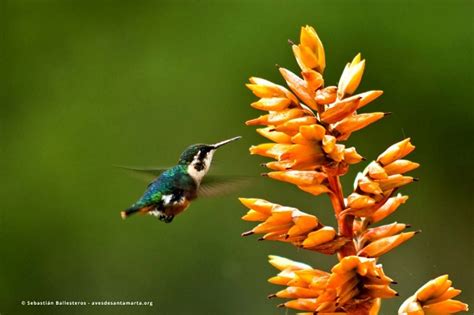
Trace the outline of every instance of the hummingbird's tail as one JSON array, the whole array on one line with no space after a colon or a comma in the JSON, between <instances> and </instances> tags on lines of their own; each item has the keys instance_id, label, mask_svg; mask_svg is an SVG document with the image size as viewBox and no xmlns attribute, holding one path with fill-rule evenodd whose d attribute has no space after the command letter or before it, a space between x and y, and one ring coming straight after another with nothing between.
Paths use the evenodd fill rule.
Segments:
<instances>
[{"instance_id":1,"label":"hummingbird's tail","mask_svg":"<svg viewBox=\"0 0 474 315\"><path fill-rule=\"evenodd\" d=\"M125 219L131 215L137 213L146 213L153 207L145 207L139 208L135 207L131 207L123 211L120 212L122 219Z\"/></svg>"}]
</instances>

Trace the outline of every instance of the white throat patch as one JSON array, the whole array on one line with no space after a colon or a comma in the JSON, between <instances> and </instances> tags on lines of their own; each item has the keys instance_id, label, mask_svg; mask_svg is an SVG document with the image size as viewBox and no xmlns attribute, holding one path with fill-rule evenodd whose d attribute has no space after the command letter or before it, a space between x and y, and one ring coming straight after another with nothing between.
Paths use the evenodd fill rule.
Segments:
<instances>
[{"instance_id":1,"label":"white throat patch","mask_svg":"<svg viewBox=\"0 0 474 315\"><path fill-rule=\"evenodd\" d=\"M200 184L201 181L208 171L213 158L214 150L210 150L204 160L202 161L199 160L200 151L194 156L193 160L189 165L187 169L188 174L194 179L197 184ZM200 171L196 169L196 165L200 164L201 162L203 167Z\"/></svg>"}]
</instances>

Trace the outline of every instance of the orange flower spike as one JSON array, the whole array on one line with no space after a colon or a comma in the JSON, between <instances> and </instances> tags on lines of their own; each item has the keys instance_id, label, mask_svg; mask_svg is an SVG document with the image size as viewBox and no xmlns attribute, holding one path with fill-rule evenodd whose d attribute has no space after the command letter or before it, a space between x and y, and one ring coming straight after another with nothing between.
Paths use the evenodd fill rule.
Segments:
<instances>
[{"instance_id":1,"label":"orange flower spike","mask_svg":"<svg viewBox=\"0 0 474 315\"><path fill-rule=\"evenodd\" d=\"M322 89L317 90L316 93L315 99L317 103L321 105L328 104L335 102L337 97L337 87L335 86L329 86Z\"/></svg>"},{"instance_id":2,"label":"orange flower spike","mask_svg":"<svg viewBox=\"0 0 474 315\"><path fill-rule=\"evenodd\" d=\"M401 159L399 160L393 161L393 162L385 166L384 167L385 172L389 175L399 174L403 174L407 172L411 171L419 167L421 165L418 163L412 162L408 160L405 160Z\"/></svg>"},{"instance_id":3,"label":"orange flower spike","mask_svg":"<svg viewBox=\"0 0 474 315\"><path fill-rule=\"evenodd\" d=\"M327 110L320 114L320 118L323 122L328 124L335 123L350 115L355 112L359 105L361 98L357 97L358 98L340 100L335 102L334 104L330 104Z\"/></svg>"},{"instance_id":4,"label":"orange flower spike","mask_svg":"<svg viewBox=\"0 0 474 315\"><path fill-rule=\"evenodd\" d=\"M402 231L407 228L406 224L394 222L394 223L389 224L368 229L362 236L365 240L369 241L373 241L386 237L394 235Z\"/></svg>"},{"instance_id":5,"label":"orange flower spike","mask_svg":"<svg viewBox=\"0 0 474 315\"><path fill-rule=\"evenodd\" d=\"M452 283L448 278L448 275L443 275L428 282L419 289L418 289L416 293L405 301L400 307L399 314L411 314L415 311L419 312L419 314L430 314L434 315L439 314L451 314L463 311L468 311L468 305L456 300L452 300L452 298L460 294L461 291L451 287Z\"/></svg>"},{"instance_id":6,"label":"orange flower spike","mask_svg":"<svg viewBox=\"0 0 474 315\"><path fill-rule=\"evenodd\" d=\"M408 196L403 196L400 194L396 195L398 196L391 197L378 209L372 214L371 218L371 222L375 223L381 221L395 211L400 205L405 203L408 198Z\"/></svg>"},{"instance_id":7,"label":"orange flower spike","mask_svg":"<svg viewBox=\"0 0 474 315\"><path fill-rule=\"evenodd\" d=\"M285 97L274 97L270 98L261 98L259 101L251 103L251 105L253 108L265 111L278 111L282 110L287 109L290 104L291 104L291 100Z\"/></svg>"},{"instance_id":8,"label":"orange flower spike","mask_svg":"<svg viewBox=\"0 0 474 315\"><path fill-rule=\"evenodd\" d=\"M275 131L273 127L267 127L265 128L260 128L256 130L260 135L268 139L277 143L287 144L291 144L291 136L290 136L283 132Z\"/></svg>"},{"instance_id":9,"label":"orange flower spike","mask_svg":"<svg viewBox=\"0 0 474 315\"><path fill-rule=\"evenodd\" d=\"M386 253L405 242L414 236L418 232L407 232L396 235L392 236L383 238L375 241L371 243L358 252L358 255L368 257L378 257Z\"/></svg>"},{"instance_id":10,"label":"orange flower spike","mask_svg":"<svg viewBox=\"0 0 474 315\"><path fill-rule=\"evenodd\" d=\"M452 283L449 279L449 275L442 275L428 282L419 289L417 290L416 294L418 301L425 302L431 299L436 298L442 294L450 287Z\"/></svg>"},{"instance_id":11,"label":"orange flower spike","mask_svg":"<svg viewBox=\"0 0 474 315\"><path fill-rule=\"evenodd\" d=\"M414 178L409 176L405 176L398 174L394 174L396 175L392 175L385 179L378 180L376 181L379 185L380 187L383 191L387 191L410 183L414 181Z\"/></svg>"},{"instance_id":12,"label":"orange flower spike","mask_svg":"<svg viewBox=\"0 0 474 315\"><path fill-rule=\"evenodd\" d=\"M338 98L341 99L343 98L345 94L353 94L356 89L360 83L365 67L365 60L361 60L361 56L359 52L354 58L351 63L347 64L343 72L339 81L338 88Z\"/></svg>"},{"instance_id":13,"label":"orange flower spike","mask_svg":"<svg viewBox=\"0 0 474 315\"><path fill-rule=\"evenodd\" d=\"M288 171L284 171L270 172L266 174L270 177L274 179L291 183L297 185L308 185L319 184L328 177L324 172L310 171L294 171L290 170Z\"/></svg>"},{"instance_id":14,"label":"orange flower spike","mask_svg":"<svg viewBox=\"0 0 474 315\"><path fill-rule=\"evenodd\" d=\"M301 49L306 51L306 55L304 52L302 57L300 57L300 61L298 61L298 56L297 59L298 63L303 70L305 70L304 67L312 68L322 74L324 71L326 65L324 48L322 43L313 27L307 25L307 26L301 28L300 35L300 44L298 47L303 48ZM311 63L312 59L305 61L310 58L305 58L310 51L315 57L317 62L314 64Z\"/></svg>"},{"instance_id":15,"label":"orange flower spike","mask_svg":"<svg viewBox=\"0 0 474 315\"><path fill-rule=\"evenodd\" d=\"M381 112L376 112L370 113L361 114L350 116L336 124L335 128L339 133L344 134L351 133L358 130L362 129L386 116L388 114Z\"/></svg>"},{"instance_id":16,"label":"orange flower spike","mask_svg":"<svg viewBox=\"0 0 474 315\"><path fill-rule=\"evenodd\" d=\"M414 150L416 148L410 142L410 138L407 138L391 146L386 150L382 153L381 153L377 159L378 162L385 166L395 161L404 157Z\"/></svg>"},{"instance_id":17,"label":"orange flower spike","mask_svg":"<svg viewBox=\"0 0 474 315\"><path fill-rule=\"evenodd\" d=\"M315 247L322 244L330 241L334 239L336 235L336 231L332 227L326 226L314 232L309 233L307 238L304 240L303 245L304 248L310 248Z\"/></svg>"},{"instance_id":18,"label":"orange flower spike","mask_svg":"<svg viewBox=\"0 0 474 315\"><path fill-rule=\"evenodd\" d=\"M316 102L314 98L315 96L308 88L306 82L295 74L288 70L284 68L278 68L281 74L287 83L290 88L303 102L305 104L311 108L316 110Z\"/></svg>"}]
</instances>

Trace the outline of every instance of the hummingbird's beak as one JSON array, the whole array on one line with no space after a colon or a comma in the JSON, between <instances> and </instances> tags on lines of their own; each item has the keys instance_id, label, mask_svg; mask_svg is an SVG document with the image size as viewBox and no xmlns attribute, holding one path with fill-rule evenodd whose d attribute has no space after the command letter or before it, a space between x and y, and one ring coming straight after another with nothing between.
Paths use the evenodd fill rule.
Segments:
<instances>
[{"instance_id":1,"label":"hummingbird's beak","mask_svg":"<svg viewBox=\"0 0 474 315\"><path fill-rule=\"evenodd\" d=\"M226 144L234 141L237 140L241 139L241 136L238 136L236 137L219 142L212 145L212 148L213 146L215 150L216 149Z\"/></svg>"}]
</instances>

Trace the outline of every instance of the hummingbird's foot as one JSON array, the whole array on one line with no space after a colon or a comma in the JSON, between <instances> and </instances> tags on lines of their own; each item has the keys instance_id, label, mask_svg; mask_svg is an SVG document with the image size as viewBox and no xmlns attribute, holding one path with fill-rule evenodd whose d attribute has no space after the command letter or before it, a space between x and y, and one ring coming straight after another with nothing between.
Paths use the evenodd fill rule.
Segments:
<instances>
[{"instance_id":1,"label":"hummingbird's foot","mask_svg":"<svg viewBox=\"0 0 474 315\"><path fill-rule=\"evenodd\" d=\"M161 221L165 222L166 223L171 223L174 218L174 215L168 215L163 212L160 211L155 209L156 210L149 211L148 213L156 217Z\"/></svg>"},{"instance_id":2,"label":"hummingbird's foot","mask_svg":"<svg viewBox=\"0 0 474 315\"><path fill-rule=\"evenodd\" d=\"M174 216L172 215L167 215L163 213L158 217L160 221L162 221L166 223L171 223L174 218Z\"/></svg>"}]
</instances>

